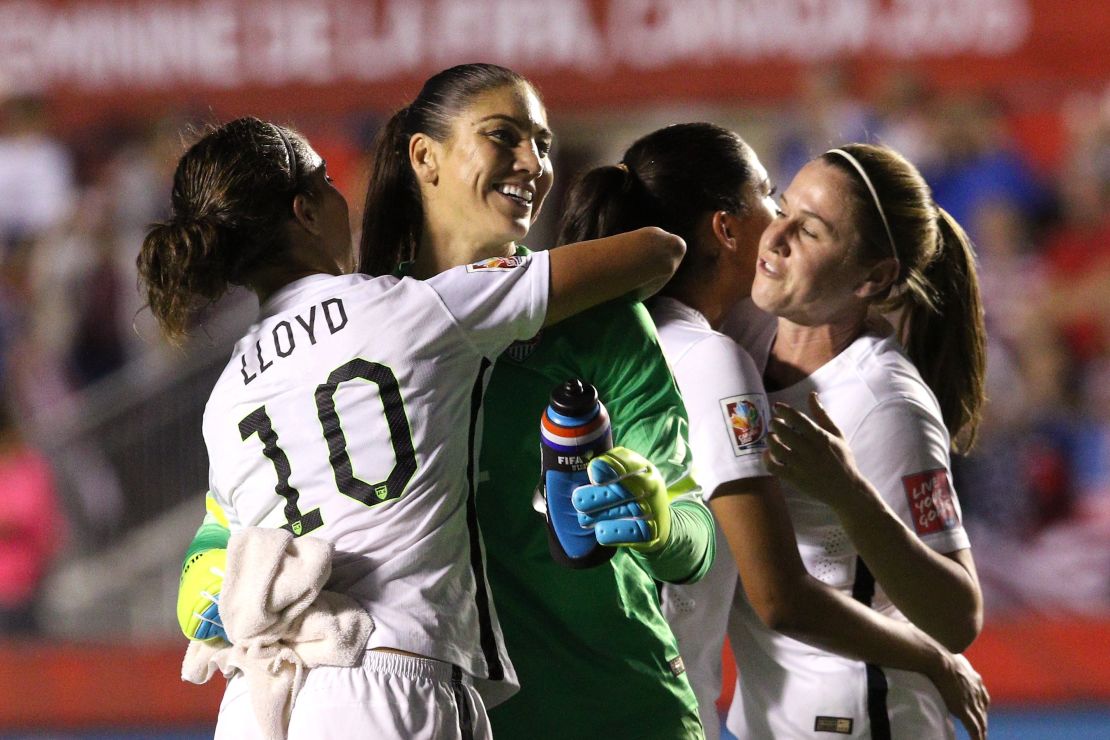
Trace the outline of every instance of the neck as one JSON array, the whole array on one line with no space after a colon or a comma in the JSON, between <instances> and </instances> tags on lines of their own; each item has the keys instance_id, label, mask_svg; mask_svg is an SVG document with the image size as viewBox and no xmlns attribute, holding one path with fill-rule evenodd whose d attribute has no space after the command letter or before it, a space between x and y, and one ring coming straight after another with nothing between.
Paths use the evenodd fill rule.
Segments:
<instances>
[{"instance_id":1,"label":"neck","mask_svg":"<svg viewBox=\"0 0 1110 740\"><path fill-rule=\"evenodd\" d=\"M288 258L276 263L264 264L252 271L246 284L258 297L260 305L270 298L277 291L295 281L314 274L341 275L342 271L338 265L320 256L315 252L300 252L292 250L287 254Z\"/></svg>"},{"instance_id":2,"label":"neck","mask_svg":"<svg viewBox=\"0 0 1110 740\"><path fill-rule=\"evenodd\" d=\"M864 333L866 327L864 321L808 326L800 325L779 317L777 331L765 372L765 379L769 386L779 389L788 387L807 378L842 352Z\"/></svg>"},{"instance_id":3,"label":"neck","mask_svg":"<svg viewBox=\"0 0 1110 740\"><path fill-rule=\"evenodd\" d=\"M423 234L413 266L413 276L419 279L426 279L454 267L492 257L512 255L516 247L513 242L481 244L451 229L439 229L425 220Z\"/></svg>"},{"instance_id":4,"label":"neck","mask_svg":"<svg viewBox=\"0 0 1110 740\"><path fill-rule=\"evenodd\" d=\"M733 300L726 300L719 291L711 290L706 286L702 289L683 289L665 290L662 295L670 297L699 312L714 329L718 329L723 321L727 313L737 301Z\"/></svg>"}]
</instances>

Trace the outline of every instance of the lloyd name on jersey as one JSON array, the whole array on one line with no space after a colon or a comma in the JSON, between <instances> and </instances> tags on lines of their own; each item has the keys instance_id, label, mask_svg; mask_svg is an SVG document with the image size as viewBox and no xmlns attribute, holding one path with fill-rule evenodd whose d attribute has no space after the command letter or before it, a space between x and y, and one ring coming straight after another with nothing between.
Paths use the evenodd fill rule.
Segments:
<instances>
[{"instance_id":1,"label":"lloyd name on jersey","mask_svg":"<svg viewBox=\"0 0 1110 740\"><path fill-rule=\"evenodd\" d=\"M283 320L274 325L270 335L255 342L255 356L248 361L247 353L240 356L240 371L245 386L272 366L275 361L290 356L298 346L298 335L300 339L300 346L305 346L306 339L309 346L315 345L317 341L317 332L325 327L331 336L346 328L348 321L347 314L341 299L331 298L308 308L307 317L299 313L293 316L294 321Z\"/></svg>"}]
</instances>

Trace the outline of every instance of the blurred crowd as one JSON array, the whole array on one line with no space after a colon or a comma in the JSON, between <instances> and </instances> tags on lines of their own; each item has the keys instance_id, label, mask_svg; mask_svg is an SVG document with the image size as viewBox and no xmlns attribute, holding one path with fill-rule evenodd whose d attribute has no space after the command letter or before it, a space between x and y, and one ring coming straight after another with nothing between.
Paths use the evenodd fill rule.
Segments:
<instances>
[{"instance_id":1,"label":"blurred crowd","mask_svg":"<svg viewBox=\"0 0 1110 740\"><path fill-rule=\"evenodd\" d=\"M879 141L897 148L920 167L933 187L936 201L965 225L977 246L990 340L987 417L976 450L957 461L956 479L991 613L1022 610L1110 613L1110 91L1075 93L1051 112L1031 114L1001 100L932 92L911 75L895 73L868 95L853 95L835 69L812 75L791 104L757 110L768 137L749 137L781 187L808 158L834 144L855 140ZM36 422L61 405L78 415L89 390L147 353L164 352L136 289L134 259L147 224L162 217L174 165L183 148L182 128L198 121L182 115L62 135L43 100L20 98L0 102L0 358L5 404L29 439L62 433ZM316 143L351 203L352 221L357 225L368 154L380 111L343 120L292 121ZM0 572L15 546L8 541L21 535L0 515ZM556 150L556 156L581 163L583 154ZM557 184L564 187L575 173L562 169ZM36 545L44 561L56 548ZM0 479L6 497L14 487ZM56 540L63 526L48 528Z\"/></svg>"}]
</instances>

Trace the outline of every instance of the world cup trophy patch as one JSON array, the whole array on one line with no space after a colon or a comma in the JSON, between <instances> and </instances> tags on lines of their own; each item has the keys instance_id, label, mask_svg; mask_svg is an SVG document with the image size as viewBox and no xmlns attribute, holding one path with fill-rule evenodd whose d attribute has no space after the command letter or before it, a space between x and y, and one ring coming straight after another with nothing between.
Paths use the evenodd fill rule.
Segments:
<instances>
[{"instance_id":1,"label":"world cup trophy patch","mask_svg":"<svg viewBox=\"0 0 1110 740\"><path fill-rule=\"evenodd\" d=\"M767 447L766 436L769 413L766 397L762 394L745 394L722 399L719 403L723 414L727 432L735 455L740 456L762 451Z\"/></svg>"}]
</instances>

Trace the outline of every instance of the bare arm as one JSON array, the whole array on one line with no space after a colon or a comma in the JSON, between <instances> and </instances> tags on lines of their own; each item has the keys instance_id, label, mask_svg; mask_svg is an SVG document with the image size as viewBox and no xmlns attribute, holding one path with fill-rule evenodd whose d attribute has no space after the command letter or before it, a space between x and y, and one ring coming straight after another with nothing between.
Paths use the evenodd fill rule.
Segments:
<instances>
[{"instance_id":1,"label":"bare arm","mask_svg":"<svg viewBox=\"0 0 1110 740\"><path fill-rule=\"evenodd\" d=\"M685 253L685 242L679 237L654 227L647 227L633 231L599 239L567 245L550 250L551 278L551 292L545 325L550 325L584 310L632 292L642 299L662 287L675 272Z\"/></svg>"},{"instance_id":2,"label":"bare arm","mask_svg":"<svg viewBox=\"0 0 1110 740\"><path fill-rule=\"evenodd\" d=\"M988 696L979 676L966 661L950 653L916 626L886 617L810 576L801 561L789 516L773 478L763 477L730 481L719 487L710 503L735 559L747 597L760 618L769 627L804 642L856 660L923 673L936 685L949 709L964 724L972 738L985 737Z\"/></svg>"},{"instance_id":3,"label":"bare arm","mask_svg":"<svg viewBox=\"0 0 1110 740\"><path fill-rule=\"evenodd\" d=\"M925 545L884 501L878 491L860 474L848 445L815 397L810 400L814 420L784 404L775 404L767 461L768 469L800 491L830 505L835 510L849 538L891 601L915 624L953 651L963 651L975 639L982 627L983 613L981 593L971 553L965 549L942 555Z\"/></svg>"}]
</instances>

